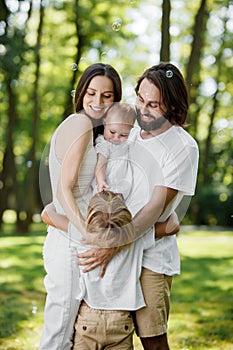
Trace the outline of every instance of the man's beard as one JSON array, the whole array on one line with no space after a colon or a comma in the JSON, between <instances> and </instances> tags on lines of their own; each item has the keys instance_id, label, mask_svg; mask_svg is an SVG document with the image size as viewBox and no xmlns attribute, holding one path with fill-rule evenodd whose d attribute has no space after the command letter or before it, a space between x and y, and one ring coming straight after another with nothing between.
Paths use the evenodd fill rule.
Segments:
<instances>
[{"instance_id":1,"label":"man's beard","mask_svg":"<svg viewBox=\"0 0 233 350\"><path fill-rule=\"evenodd\" d=\"M141 114L139 109L137 109L137 114L136 118L138 123L141 128L142 129L149 132L151 131L160 129L162 126L167 120L164 116L159 116L161 117L156 118L152 115L151 114L147 114L148 117L153 119L149 122L143 121L141 119Z\"/></svg>"}]
</instances>

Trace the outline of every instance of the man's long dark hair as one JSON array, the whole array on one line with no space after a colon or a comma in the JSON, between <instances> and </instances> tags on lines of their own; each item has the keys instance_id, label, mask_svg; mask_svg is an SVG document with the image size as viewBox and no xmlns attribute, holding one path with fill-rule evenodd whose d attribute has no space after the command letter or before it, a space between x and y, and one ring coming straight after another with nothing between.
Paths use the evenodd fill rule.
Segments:
<instances>
[{"instance_id":1,"label":"man's long dark hair","mask_svg":"<svg viewBox=\"0 0 233 350\"><path fill-rule=\"evenodd\" d=\"M159 89L161 96L162 101L165 106L167 110L164 117L172 123L170 124L179 125L185 128L186 124L186 120L189 106L189 101L188 94L184 79L181 73L177 67L170 63L163 63L153 66L148 69L139 77L135 90L137 94L141 83L144 79L147 79Z\"/></svg>"}]
</instances>

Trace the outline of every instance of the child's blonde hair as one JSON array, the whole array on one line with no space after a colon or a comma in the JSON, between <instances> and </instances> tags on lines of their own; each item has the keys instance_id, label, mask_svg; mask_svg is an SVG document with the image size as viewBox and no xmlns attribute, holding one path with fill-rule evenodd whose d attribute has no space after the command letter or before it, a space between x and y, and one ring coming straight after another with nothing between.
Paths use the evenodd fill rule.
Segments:
<instances>
[{"instance_id":1,"label":"child's blonde hair","mask_svg":"<svg viewBox=\"0 0 233 350\"><path fill-rule=\"evenodd\" d=\"M136 113L135 108L131 104L121 101L120 102L116 102L111 105L111 106L108 110L104 119L105 122L110 124L110 123L114 122L115 123L119 123L128 124L133 126L135 122L136 118ZM117 120L111 121L115 117L113 116L117 116Z\"/></svg>"},{"instance_id":2,"label":"child's blonde hair","mask_svg":"<svg viewBox=\"0 0 233 350\"><path fill-rule=\"evenodd\" d=\"M125 203L121 195L110 191L103 191L95 194L91 199L89 204L87 213L86 224L87 232L90 233L97 234L102 232L103 234L102 238L107 240L114 235L116 238L117 243L117 233L121 230L126 237L126 241L130 241L128 239L129 235L133 237L132 225L127 225L132 221L132 216Z\"/></svg>"}]
</instances>

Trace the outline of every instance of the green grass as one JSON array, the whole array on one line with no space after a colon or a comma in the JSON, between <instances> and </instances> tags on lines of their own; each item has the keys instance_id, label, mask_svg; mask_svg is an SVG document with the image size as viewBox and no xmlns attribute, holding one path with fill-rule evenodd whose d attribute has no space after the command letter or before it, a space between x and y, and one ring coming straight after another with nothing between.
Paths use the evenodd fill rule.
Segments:
<instances>
[{"instance_id":1,"label":"green grass","mask_svg":"<svg viewBox=\"0 0 233 350\"><path fill-rule=\"evenodd\" d=\"M228 350L233 349L233 281L232 275L233 267L233 231L194 231L190 232L181 232L178 239L182 262L182 275L174 277L171 300L171 309L168 334L171 350ZM45 293L43 283L44 272L41 252L45 234L45 227L41 225L35 225L27 236L20 236L12 234L12 228L6 226L4 232L0 232L0 265L1 269L0 282L0 300L1 304L0 319L0 350L33 350L38 348L43 321L43 309L45 298ZM135 349L142 350L139 341L135 336Z\"/></svg>"}]
</instances>

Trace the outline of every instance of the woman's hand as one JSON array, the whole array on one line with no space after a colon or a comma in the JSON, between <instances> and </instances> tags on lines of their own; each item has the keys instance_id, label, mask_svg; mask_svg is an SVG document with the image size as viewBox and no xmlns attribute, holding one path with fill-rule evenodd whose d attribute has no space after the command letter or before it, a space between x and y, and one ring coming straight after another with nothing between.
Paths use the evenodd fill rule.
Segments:
<instances>
[{"instance_id":1,"label":"woman's hand","mask_svg":"<svg viewBox=\"0 0 233 350\"><path fill-rule=\"evenodd\" d=\"M51 213L55 212L55 207L52 201L51 203L47 204L41 213L41 218L44 223L48 225L52 226L56 227L55 226L52 219L51 214Z\"/></svg>"},{"instance_id":2,"label":"woman's hand","mask_svg":"<svg viewBox=\"0 0 233 350\"><path fill-rule=\"evenodd\" d=\"M68 231L68 220L66 216L62 215L57 213L54 205L53 202L51 202L44 208L41 214L42 221L46 224L50 226L52 226L66 232Z\"/></svg>"},{"instance_id":3,"label":"woman's hand","mask_svg":"<svg viewBox=\"0 0 233 350\"><path fill-rule=\"evenodd\" d=\"M114 255L116 255L122 248L123 247L105 248L97 248L95 247L83 253L77 254L77 258L81 259L78 264L82 266L84 266L89 265L82 271L84 272L88 272L94 269L98 266L100 265L101 266L100 271L100 277L103 278L107 265Z\"/></svg>"},{"instance_id":4,"label":"woman's hand","mask_svg":"<svg viewBox=\"0 0 233 350\"><path fill-rule=\"evenodd\" d=\"M176 213L174 211L165 222L157 222L155 225L155 238L159 238L176 234L179 232L180 228L179 223L179 219Z\"/></svg>"}]
</instances>

